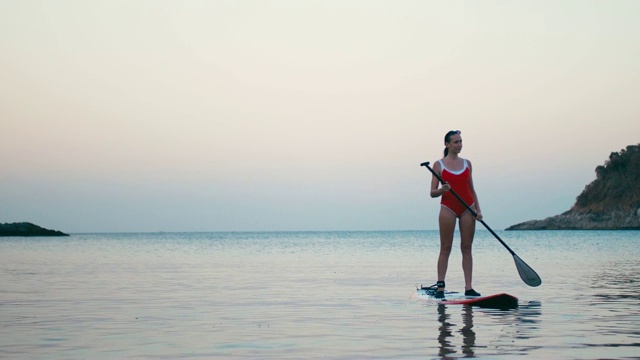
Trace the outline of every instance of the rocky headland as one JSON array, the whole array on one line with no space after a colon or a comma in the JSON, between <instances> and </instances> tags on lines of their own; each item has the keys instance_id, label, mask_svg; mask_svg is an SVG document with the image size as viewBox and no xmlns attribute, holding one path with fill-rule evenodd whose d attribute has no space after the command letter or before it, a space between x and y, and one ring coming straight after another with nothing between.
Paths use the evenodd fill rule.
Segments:
<instances>
[{"instance_id":1,"label":"rocky headland","mask_svg":"<svg viewBox=\"0 0 640 360\"><path fill-rule=\"evenodd\" d=\"M52 230L46 229L28 222L21 222L19 223L10 223L0 224L0 236L8 237L9 236L28 236L32 237L39 236L69 236L69 235L57 230Z\"/></svg>"},{"instance_id":2,"label":"rocky headland","mask_svg":"<svg viewBox=\"0 0 640 360\"><path fill-rule=\"evenodd\" d=\"M609 230L640 229L640 144L629 146L619 152L612 152L604 165L596 167L596 179L586 186L571 209L561 214L541 220L532 220L510 226L505 230Z\"/></svg>"}]
</instances>

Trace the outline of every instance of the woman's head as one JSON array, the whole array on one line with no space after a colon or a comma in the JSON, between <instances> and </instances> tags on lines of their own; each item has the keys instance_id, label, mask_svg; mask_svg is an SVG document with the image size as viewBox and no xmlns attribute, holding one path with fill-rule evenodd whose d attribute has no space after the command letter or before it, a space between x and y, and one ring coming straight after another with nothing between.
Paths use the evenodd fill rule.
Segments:
<instances>
[{"instance_id":1,"label":"woman's head","mask_svg":"<svg viewBox=\"0 0 640 360\"><path fill-rule=\"evenodd\" d=\"M449 151L449 149L447 145L453 143L454 140L460 140L461 142L460 134L461 136L461 131L459 130L452 130L448 132L447 133L444 138L444 146L445 144L444 154L445 158L448 155Z\"/></svg>"}]
</instances>

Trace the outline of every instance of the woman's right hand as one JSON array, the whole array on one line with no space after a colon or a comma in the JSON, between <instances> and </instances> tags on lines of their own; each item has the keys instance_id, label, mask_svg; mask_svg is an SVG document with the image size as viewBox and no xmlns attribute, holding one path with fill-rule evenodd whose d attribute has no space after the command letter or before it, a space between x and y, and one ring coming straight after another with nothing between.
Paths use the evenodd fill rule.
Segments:
<instances>
[{"instance_id":1,"label":"woman's right hand","mask_svg":"<svg viewBox=\"0 0 640 360\"><path fill-rule=\"evenodd\" d=\"M449 184L445 182L442 185L441 189L443 189L443 193L444 193L450 190L451 188Z\"/></svg>"}]
</instances>

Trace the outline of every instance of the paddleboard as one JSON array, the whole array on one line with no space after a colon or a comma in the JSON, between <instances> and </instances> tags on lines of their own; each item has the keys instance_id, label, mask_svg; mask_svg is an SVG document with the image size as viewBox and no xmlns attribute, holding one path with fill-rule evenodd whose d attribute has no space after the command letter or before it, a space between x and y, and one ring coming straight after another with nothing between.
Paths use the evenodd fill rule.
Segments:
<instances>
[{"instance_id":1,"label":"paddleboard","mask_svg":"<svg viewBox=\"0 0 640 360\"><path fill-rule=\"evenodd\" d=\"M445 291L445 297L442 299L436 299L434 296L436 291L431 287L430 288L422 287L417 288L417 296L420 298L435 300L440 304L447 305L464 305L488 308L494 308L503 309L516 308L518 305L518 300L515 296L505 293L499 293L485 296L475 297L468 297L456 292L449 292Z\"/></svg>"}]
</instances>

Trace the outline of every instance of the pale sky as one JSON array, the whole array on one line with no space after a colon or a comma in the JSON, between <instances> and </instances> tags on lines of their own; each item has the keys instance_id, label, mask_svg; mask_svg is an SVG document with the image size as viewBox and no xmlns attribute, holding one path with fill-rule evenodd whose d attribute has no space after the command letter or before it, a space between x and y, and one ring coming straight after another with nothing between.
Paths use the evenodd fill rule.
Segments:
<instances>
[{"instance_id":1,"label":"pale sky","mask_svg":"<svg viewBox=\"0 0 640 360\"><path fill-rule=\"evenodd\" d=\"M429 173L418 164L442 157L444 133L460 128L465 146L461 155L473 162L475 184L486 222L496 230L527 220L546 218L568 210L585 186L595 179L594 168L605 163L610 153L640 142L640 1L291 1L27 0L0 0L0 223L26 221L67 232L349 230L407 230L436 229L439 200L429 198Z\"/></svg>"}]
</instances>

